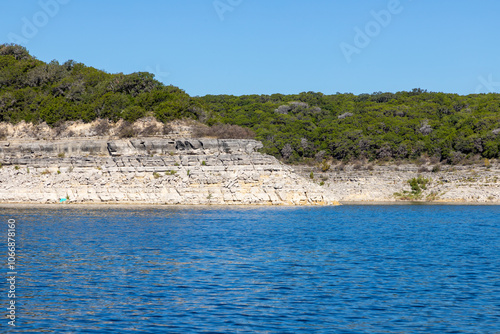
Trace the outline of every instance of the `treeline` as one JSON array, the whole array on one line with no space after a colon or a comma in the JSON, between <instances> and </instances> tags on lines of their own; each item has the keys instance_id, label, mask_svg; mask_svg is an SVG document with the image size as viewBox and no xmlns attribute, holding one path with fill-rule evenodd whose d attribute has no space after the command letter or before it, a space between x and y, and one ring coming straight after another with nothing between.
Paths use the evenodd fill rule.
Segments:
<instances>
[{"instance_id":1,"label":"treeline","mask_svg":"<svg viewBox=\"0 0 500 334\"><path fill-rule=\"evenodd\" d=\"M216 113L218 121L248 127L255 131L257 138L263 142L265 152L280 157L289 162L303 162L309 160L333 159L346 161L353 160L410 160L422 157L454 164L463 163L466 159L499 158L500 146L500 94L461 95L429 92L417 88L409 92L364 94L360 95L344 94L327 95L311 92L294 95L266 95L234 96L221 95L200 97L207 109Z\"/></svg>"},{"instance_id":2,"label":"treeline","mask_svg":"<svg viewBox=\"0 0 500 334\"><path fill-rule=\"evenodd\" d=\"M191 97L178 87L162 85L151 73L110 74L70 60L63 64L53 61L47 64L34 58L20 45L0 45L0 121L17 122L23 120L34 123L43 122L53 125L68 120L82 120L86 122L101 119L134 121L145 116L154 116L162 122L184 118L194 119L211 126L211 130L201 127L198 134L242 138L255 137L263 142L265 152L291 163L311 161L338 160L410 160L424 157L450 163L460 163L467 159L500 158L500 94L479 94L464 96L415 89L409 92L361 94L342 94L328 95L312 92L289 95L283 94L235 96L226 95Z\"/></svg>"},{"instance_id":3,"label":"treeline","mask_svg":"<svg viewBox=\"0 0 500 334\"><path fill-rule=\"evenodd\" d=\"M24 47L17 45L5 44L0 46L0 121L17 122L24 120L28 122L46 122L50 125L67 120L81 120L88 122L98 119L108 119L114 121L121 119L131 122L147 115L154 116L162 122L182 118L203 119L207 118L199 104L181 89L173 86L166 86L154 79L154 75L146 72L140 72L127 75L121 74L110 74L71 60L61 64L56 61L45 63L32 57Z\"/></svg>"}]
</instances>

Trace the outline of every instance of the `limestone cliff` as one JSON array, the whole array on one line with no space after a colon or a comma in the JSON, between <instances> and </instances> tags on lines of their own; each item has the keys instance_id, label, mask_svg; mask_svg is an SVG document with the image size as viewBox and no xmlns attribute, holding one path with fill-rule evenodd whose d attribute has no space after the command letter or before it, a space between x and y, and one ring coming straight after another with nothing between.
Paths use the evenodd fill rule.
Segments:
<instances>
[{"instance_id":1,"label":"limestone cliff","mask_svg":"<svg viewBox=\"0 0 500 334\"><path fill-rule=\"evenodd\" d=\"M342 166L342 170L334 168L326 172L320 172L316 167L296 167L295 171L303 176L307 176L314 172L314 182L321 182L325 188L335 193L338 200L342 202L406 202L396 195L405 191L410 192L411 188L408 181L413 178L421 176L429 181L419 200L428 202L500 204L500 164L496 163L486 166L482 165L460 166L441 165L433 170L433 165L422 166L410 165L379 165L371 166L369 170L355 168L351 165Z\"/></svg>"},{"instance_id":2,"label":"limestone cliff","mask_svg":"<svg viewBox=\"0 0 500 334\"><path fill-rule=\"evenodd\" d=\"M70 202L83 203L105 202L109 203L188 204L314 205L326 205L337 204L334 194L294 173L292 168L282 164L273 157L255 152L263 144L253 140L194 139L170 139L152 138L112 140L91 138L87 139L46 140L32 141L15 140L0 142L0 202L55 203L66 197Z\"/></svg>"}]
</instances>

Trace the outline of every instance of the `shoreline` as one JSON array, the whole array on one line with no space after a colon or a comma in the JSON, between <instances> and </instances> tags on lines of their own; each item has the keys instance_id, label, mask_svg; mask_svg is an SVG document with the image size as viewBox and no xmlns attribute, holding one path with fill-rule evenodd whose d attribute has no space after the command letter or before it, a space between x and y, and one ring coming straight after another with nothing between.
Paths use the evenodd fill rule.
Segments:
<instances>
[{"instance_id":1,"label":"shoreline","mask_svg":"<svg viewBox=\"0 0 500 334\"><path fill-rule=\"evenodd\" d=\"M164 208L187 209L219 208L230 209L245 208L249 209L280 208L286 209L291 208L313 208L338 207L338 204L318 206L319 205L288 205L244 204L215 204L211 205L203 204L166 204L144 203L133 202L119 203L84 203L80 202L70 203L32 203L10 202L0 202L0 209L5 208L63 208L67 209L74 208ZM340 201L340 206L500 206L500 202L487 203L481 202L441 201L443 202L415 201Z\"/></svg>"},{"instance_id":2,"label":"shoreline","mask_svg":"<svg viewBox=\"0 0 500 334\"><path fill-rule=\"evenodd\" d=\"M97 139L93 141L63 140L57 142L43 141L32 143L0 142L0 204L44 204L121 205L188 206L268 207L289 206L372 205L500 205L500 163L487 161L482 165L450 166L428 161L423 164L342 164L333 167L326 163L321 166L287 165L272 156L259 153L262 143L254 140L195 138L160 139L156 138L113 140Z\"/></svg>"}]
</instances>

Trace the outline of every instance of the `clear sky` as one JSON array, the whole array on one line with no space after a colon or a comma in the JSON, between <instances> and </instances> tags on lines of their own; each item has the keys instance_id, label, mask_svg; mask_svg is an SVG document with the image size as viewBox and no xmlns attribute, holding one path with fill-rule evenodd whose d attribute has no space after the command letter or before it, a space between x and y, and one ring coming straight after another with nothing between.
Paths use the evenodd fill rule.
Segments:
<instances>
[{"instance_id":1,"label":"clear sky","mask_svg":"<svg viewBox=\"0 0 500 334\"><path fill-rule=\"evenodd\" d=\"M135 0L0 0L0 43L16 42L27 47L31 54L44 61L55 59L61 62L72 59L111 73L153 72L160 81L178 86L191 95L220 94L287 94L312 91L328 94L351 92L356 94L380 91L394 92L418 87L426 90L464 94L479 92L500 92L500 44L497 39L500 29L500 0L471 1L467 0L311 0Z\"/></svg>"}]
</instances>

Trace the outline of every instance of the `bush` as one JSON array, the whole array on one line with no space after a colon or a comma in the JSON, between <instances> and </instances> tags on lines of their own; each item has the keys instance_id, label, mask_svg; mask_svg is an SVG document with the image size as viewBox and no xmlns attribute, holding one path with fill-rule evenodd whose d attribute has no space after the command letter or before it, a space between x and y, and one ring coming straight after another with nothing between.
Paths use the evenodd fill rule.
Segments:
<instances>
[{"instance_id":1,"label":"bush","mask_svg":"<svg viewBox=\"0 0 500 334\"><path fill-rule=\"evenodd\" d=\"M193 135L196 137L215 137L219 139L251 139L255 138L255 133L250 129L242 127L237 125L223 124L216 124L210 127L202 126L198 126L193 129Z\"/></svg>"},{"instance_id":2,"label":"bush","mask_svg":"<svg viewBox=\"0 0 500 334\"><path fill-rule=\"evenodd\" d=\"M7 131L7 130L2 128L1 130L0 128L0 140L4 140L7 139L8 132Z\"/></svg>"},{"instance_id":3,"label":"bush","mask_svg":"<svg viewBox=\"0 0 500 334\"><path fill-rule=\"evenodd\" d=\"M430 179L423 178L422 176L418 176L417 178L413 178L407 181L411 188L413 193L416 194L420 194L422 191L427 189L426 187L427 185L430 181Z\"/></svg>"},{"instance_id":4,"label":"bush","mask_svg":"<svg viewBox=\"0 0 500 334\"><path fill-rule=\"evenodd\" d=\"M465 159L466 155L464 153L458 152L452 152L449 157L448 159L449 163L453 165L457 165L461 163Z\"/></svg>"},{"instance_id":5,"label":"bush","mask_svg":"<svg viewBox=\"0 0 500 334\"><path fill-rule=\"evenodd\" d=\"M424 178L421 176L416 177L418 178L413 178L407 181L411 188L411 192L405 191L400 192L402 193L395 193L394 196L401 200L418 200L422 198L422 192L427 189L427 184L431 182L431 180L429 179Z\"/></svg>"},{"instance_id":6,"label":"bush","mask_svg":"<svg viewBox=\"0 0 500 334\"><path fill-rule=\"evenodd\" d=\"M119 138L129 138L133 137L137 134L136 131L133 126L130 122L125 121L124 120L117 130L117 134Z\"/></svg>"},{"instance_id":7,"label":"bush","mask_svg":"<svg viewBox=\"0 0 500 334\"><path fill-rule=\"evenodd\" d=\"M94 126L93 130L97 136L103 136L108 134L109 132L110 127L111 127L108 121L109 120L101 119L94 125Z\"/></svg>"},{"instance_id":8,"label":"bush","mask_svg":"<svg viewBox=\"0 0 500 334\"><path fill-rule=\"evenodd\" d=\"M139 134L142 136L151 136L156 135L161 133L162 131L158 126L154 124L150 124L141 130Z\"/></svg>"},{"instance_id":9,"label":"bush","mask_svg":"<svg viewBox=\"0 0 500 334\"><path fill-rule=\"evenodd\" d=\"M418 170L419 173L422 173L429 172L429 169L427 167L423 166L421 166Z\"/></svg>"},{"instance_id":10,"label":"bush","mask_svg":"<svg viewBox=\"0 0 500 334\"><path fill-rule=\"evenodd\" d=\"M330 164L327 163L326 160L324 160L321 165L320 167L321 167L322 172L327 172L330 168L331 167Z\"/></svg>"},{"instance_id":11,"label":"bush","mask_svg":"<svg viewBox=\"0 0 500 334\"><path fill-rule=\"evenodd\" d=\"M163 125L163 130L162 128L163 134L164 135L166 135L172 132L173 130L172 126L171 125L166 123L166 124Z\"/></svg>"},{"instance_id":12,"label":"bush","mask_svg":"<svg viewBox=\"0 0 500 334\"><path fill-rule=\"evenodd\" d=\"M63 132L67 130L68 126L67 122L60 120L53 125L54 133L55 137L60 137L63 133Z\"/></svg>"}]
</instances>

